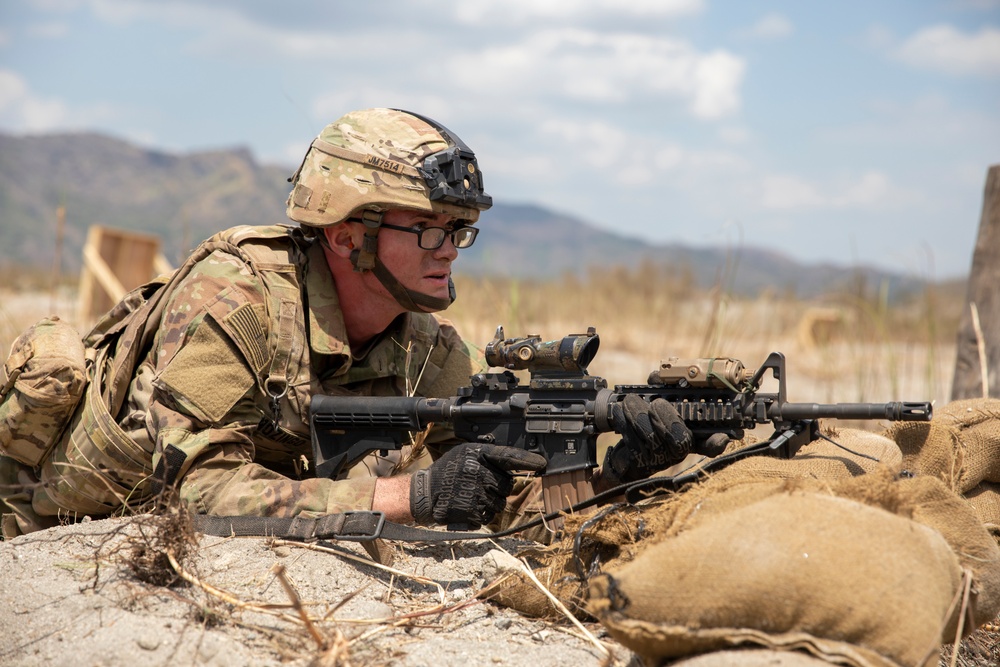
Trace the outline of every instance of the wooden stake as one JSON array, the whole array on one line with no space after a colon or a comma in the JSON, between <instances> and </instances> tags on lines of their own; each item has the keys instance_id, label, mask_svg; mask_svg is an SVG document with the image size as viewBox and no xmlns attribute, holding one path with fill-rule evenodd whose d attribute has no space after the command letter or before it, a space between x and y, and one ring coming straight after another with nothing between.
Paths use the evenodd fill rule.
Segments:
<instances>
[{"instance_id":1,"label":"wooden stake","mask_svg":"<svg viewBox=\"0 0 1000 667\"><path fill-rule=\"evenodd\" d=\"M951 401L984 396L1000 397L1000 291L996 287L1000 282L1000 164L989 167L986 181L981 219L970 272L966 302L970 305L964 309L956 344L956 361Z\"/></svg>"}]
</instances>

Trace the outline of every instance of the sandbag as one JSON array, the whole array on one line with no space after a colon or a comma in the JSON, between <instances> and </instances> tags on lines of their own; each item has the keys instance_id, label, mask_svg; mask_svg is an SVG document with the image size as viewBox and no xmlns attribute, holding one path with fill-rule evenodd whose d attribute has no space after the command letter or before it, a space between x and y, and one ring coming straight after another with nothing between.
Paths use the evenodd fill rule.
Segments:
<instances>
[{"instance_id":1,"label":"sandbag","mask_svg":"<svg viewBox=\"0 0 1000 667\"><path fill-rule=\"evenodd\" d=\"M1000 484L991 482L982 482L965 494L966 499L976 515L986 528L995 534L1000 534Z\"/></svg>"},{"instance_id":2,"label":"sandbag","mask_svg":"<svg viewBox=\"0 0 1000 667\"><path fill-rule=\"evenodd\" d=\"M738 461L712 474L707 482L695 486L678 495L647 499L638 507L616 507L607 520L590 524L582 541L588 561L617 566L630 561L637 553L671 534L678 515L685 516L690 508L718 502L718 491L750 483L744 490L759 499L775 492L773 484L781 485L785 479L844 479L880 470L897 471L903 457L894 442L876 433L855 429L841 429L826 426L821 432L843 447L822 439L809 443L791 460L765 456L753 456ZM572 550L572 542L564 540L551 549L529 554L533 560L535 573L546 587L575 612L586 614L587 586L578 575L577 566L568 552ZM495 583L485 594L492 600L528 616L542 618L559 618L562 614L535 585L523 578L513 577ZM566 535L574 536L581 524L593 517L583 515L566 517ZM727 453L756 444L758 440L752 433L742 440L731 443ZM765 487L754 487L759 482L766 482Z\"/></svg>"},{"instance_id":3,"label":"sandbag","mask_svg":"<svg viewBox=\"0 0 1000 667\"><path fill-rule=\"evenodd\" d=\"M39 321L15 340L4 366L4 373L0 399L0 453L28 466L38 466L61 436L84 392L87 382L85 351L79 332L54 316Z\"/></svg>"},{"instance_id":4,"label":"sandbag","mask_svg":"<svg viewBox=\"0 0 1000 667\"><path fill-rule=\"evenodd\" d=\"M903 461L903 456L897 444L886 436L869 431L831 426L824 422L821 432L826 438L819 438L803 446L793 458L785 459L769 456L753 456L736 462L714 473L712 477L765 478L784 479L794 477L808 477L828 479L839 479L859 476L883 468L898 471Z\"/></svg>"},{"instance_id":5,"label":"sandbag","mask_svg":"<svg viewBox=\"0 0 1000 667\"><path fill-rule=\"evenodd\" d=\"M954 641L956 615L939 610L946 596L950 607L965 581L971 585L964 634L1000 613L1000 548L967 502L936 478L900 476L886 467L869 474L839 479L796 477L781 479L717 474L681 493L648 500L639 506L615 505L586 517L567 517L565 537L550 548L527 554L539 580L573 611L613 624L612 610L622 613L620 625L631 622L644 643L674 629L641 625L650 622L645 612L614 607L616 584L596 589L591 584L606 574L614 580L651 552L690 542L693 531L711 545L672 564L662 563L638 576L650 589L649 599L663 606L673 602L677 579L710 595L693 599L692 607L715 609L714 627L706 621L697 641L690 639L686 609L675 631L689 644L669 645L674 657L746 644L802 650L853 665L919 664L904 650L914 637L923 637L922 646L936 657L939 643ZM812 606L832 589L840 593L833 602L851 610L856 637L842 628L831 637L824 628L838 628L838 623L803 615L817 635L798 628L798 617L784 617L790 628L777 639L758 627L738 627L742 619L779 597L774 587L754 588L762 575L732 555L731 537L743 535L749 549L776 528L767 524L773 518L787 528L787 542L833 536L829 554L844 548L844 554L828 557L823 575L805 576L783 600L794 609ZM487 592L499 602L534 616L552 616L556 612L534 585L508 578ZM763 513L755 519L738 513L777 498L795 498L792 509ZM724 606L711 602L719 574L732 577L730 588L742 591ZM776 560L772 570L782 577L789 564ZM799 497L810 497L811 511L804 514ZM876 596L888 580L898 586ZM880 651L902 651L893 657ZM861 648L850 642L868 640ZM911 605L923 610L911 614ZM656 651L644 645L637 650Z\"/></svg>"},{"instance_id":6,"label":"sandbag","mask_svg":"<svg viewBox=\"0 0 1000 667\"><path fill-rule=\"evenodd\" d=\"M719 514L643 552L616 573L596 576L591 583L589 608L617 640L649 661L725 649L749 644L774 649L800 648L824 659L863 667L936 664L943 633L954 633L957 613L951 606L963 583L963 568L947 541L935 530L882 509L840 497L808 492L786 492Z\"/></svg>"},{"instance_id":7,"label":"sandbag","mask_svg":"<svg viewBox=\"0 0 1000 667\"><path fill-rule=\"evenodd\" d=\"M929 422L895 422L885 432L886 436L896 441L903 455L903 467L915 474L936 476L958 493L964 494L984 481L1000 483L1000 399L978 398L951 402L935 411L933 419Z\"/></svg>"}]
</instances>

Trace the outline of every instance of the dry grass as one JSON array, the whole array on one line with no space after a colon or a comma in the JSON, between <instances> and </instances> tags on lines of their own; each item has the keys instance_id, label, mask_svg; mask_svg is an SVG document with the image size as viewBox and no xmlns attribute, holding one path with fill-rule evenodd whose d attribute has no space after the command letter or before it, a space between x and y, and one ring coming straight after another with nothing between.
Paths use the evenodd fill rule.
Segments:
<instances>
[{"instance_id":1,"label":"dry grass","mask_svg":"<svg viewBox=\"0 0 1000 667\"><path fill-rule=\"evenodd\" d=\"M514 279L457 277L459 301L446 313L467 340L481 346L491 340L498 325L503 325L508 336L535 334L551 340L595 326L603 344L589 372L607 378L611 384L641 382L667 357L733 356L751 368L760 364L772 350L782 351L787 359L789 400L800 402L834 402L914 400L944 403L949 399L955 360L955 342L962 300L930 288L909 301L892 303L879 291L834 294L820 301L798 300L774 293L751 299L733 297L720 287L710 291L696 290L687 274L669 267L644 264L632 269L618 268L536 284ZM44 316L55 314L75 325L76 295L67 275L60 286L47 285L44 273L23 275L0 288L0 351L6 352L17 335Z\"/></svg>"},{"instance_id":2,"label":"dry grass","mask_svg":"<svg viewBox=\"0 0 1000 667\"><path fill-rule=\"evenodd\" d=\"M755 368L774 350L787 355L789 400L804 402L835 402L909 400L934 400L940 405L948 400L953 373L960 301L940 299L931 289L914 300L891 304L880 295L837 294L818 301L804 301L767 293L753 299L736 299L720 289L698 292L680 275L674 275L667 269L644 265L633 270L617 269L580 279L573 277L542 283L528 283L511 279L458 278L459 301L446 313L467 339L482 346L491 339L497 326L503 324L508 337L535 334L551 340L595 326L603 345L589 371L614 383L640 383L665 357L734 357Z\"/></svg>"},{"instance_id":3,"label":"dry grass","mask_svg":"<svg viewBox=\"0 0 1000 667\"><path fill-rule=\"evenodd\" d=\"M763 294L754 299L734 298L721 288L699 292L683 272L647 264L632 269L618 268L592 273L583 279L571 276L538 284L513 279L457 277L459 301L446 313L467 340L481 346L491 340L498 325L503 325L508 336L536 334L551 340L595 326L603 344L589 371L614 383L640 383L666 357L726 356L738 358L751 368L761 363L772 350L787 355L789 400L804 402L834 402L912 400L948 402L955 360L955 342L962 300L942 297L932 288L910 301L890 304L882 294L837 294L818 301L795 300L778 294ZM0 292L0 349L5 353L18 334L43 317L54 313L74 325L76 318L76 297L72 285L45 286L44 275L22 277L22 283L6 282Z\"/></svg>"}]
</instances>

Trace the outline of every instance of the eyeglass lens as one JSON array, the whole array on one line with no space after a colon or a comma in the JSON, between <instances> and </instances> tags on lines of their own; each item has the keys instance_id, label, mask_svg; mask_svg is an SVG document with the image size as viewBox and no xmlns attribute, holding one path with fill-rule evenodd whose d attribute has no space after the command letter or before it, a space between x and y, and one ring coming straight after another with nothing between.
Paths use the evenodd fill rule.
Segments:
<instances>
[{"instance_id":1,"label":"eyeglass lens","mask_svg":"<svg viewBox=\"0 0 1000 667\"><path fill-rule=\"evenodd\" d=\"M445 236L450 234L452 243L457 249L467 248L472 245L479 230L472 227L461 227L450 231L444 228L436 227L430 227L420 231L418 237L418 244L422 249L433 250L439 248L444 242Z\"/></svg>"}]
</instances>

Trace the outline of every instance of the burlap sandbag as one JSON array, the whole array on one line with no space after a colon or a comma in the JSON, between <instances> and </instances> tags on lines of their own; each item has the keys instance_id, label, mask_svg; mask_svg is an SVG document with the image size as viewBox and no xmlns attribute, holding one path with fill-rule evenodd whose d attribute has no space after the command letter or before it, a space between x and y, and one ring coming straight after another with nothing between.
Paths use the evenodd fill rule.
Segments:
<instances>
[{"instance_id":1,"label":"burlap sandbag","mask_svg":"<svg viewBox=\"0 0 1000 667\"><path fill-rule=\"evenodd\" d=\"M770 456L753 456L735 463L713 474L713 476L727 476L784 479L792 477L811 477L827 479L840 479L854 477L886 467L895 471L899 471L903 458L899 448L894 441L878 433L858 429L840 428L824 423L820 433L824 436L804 445L792 459L783 459ZM739 447L745 443L736 443Z\"/></svg>"},{"instance_id":2,"label":"burlap sandbag","mask_svg":"<svg viewBox=\"0 0 1000 667\"><path fill-rule=\"evenodd\" d=\"M991 482L982 482L965 494L966 499L976 515L986 528L996 535L1000 535L1000 484Z\"/></svg>"},{"instance_id":3,"label":"burlap sandbag","mask_svg":"<svg viewBox=\"0 0 1000 667\"><path fill-rule=\"evenodd\" d=\"M1000 609L1000 549L967 502L934 477L901 478L885 467L871 474L837 480L796 477L768 479L722 472L682 493L648 501L640 506L617 505L586 517L568 517L566 536L551 547L531 554L536 575L562 602L579 613L605 613L589 605L590 584L602 571L616 577L648 552L662 548L694 531L712 543L699 557L689 555L685 561L643 575L661 606L672 606L674 582L679 579L710 593L716 588L718 575L731 576L734 588L757 579L732 552L727 540L751 522L731 520L733 513L777 497L829 496L834 500L813 500L813 512L803 517L799 502L791 503L794 521L784 521L793 539L812 539L813 534L836 535L835 545L849 550L850 559L830 556L832 577L806 577L794 591L800 598L784 598L795 609L810 606L833 590L835 602L853 611L856 624L889 634L876 636L887 646L907 646L913 636L924 636L924 648L953 640L954 624L945 625L945 613L938 615L933 633L924 634L933 612L908 613L909 606L938 610L946 587L949 605L957 589L956 572L967 571L972 576L971 622L964 626L965 633L994 618ZM775 589L751 589L762 597L742 594L722 606L695 598L700 606L716 609L716 628L703 628L707 637L718 631L717 644L687 645L690 652L714 650L742 642L775 643L757 628L742 628L725 614L754 615L758 607L776 599ZM794 641L791 629L783 634L781 648L811 648L818 654L833 653L844 664L885 665L864 651L880 655L877 650L852 647L853 636L803 635ZM554 609L535 585L509 578L489 591L498 601L532 616L554 615ZM870 595L889 581L896 581L899 587L878 596ZM748 532L749 543L769 530L765 523ZM922 580L944 581L931 596ZM896 540L885 537L902 526L906 534ZM779 560L772 565L779 576L789 565ZM840 568L859 559L864 567ZM909 561L919 552L921 561L910 568ZM899 608L893 596L909 601ZM598 599L614 597L609 593L598 593ZM924 570L937 562L929 575ZM738 629L736 641L729 632Z\"/></svg>"},{"instance_id":4,"label":"burlap sandbag","mask_svg":"<svg viewBox=\"0 0 1000 667\"><path fill-rule=\"evenodd\" d=\"M916 474L935 476L959 493L966 493L983 481L1000 482L1000 399L985 398L955 401L935 410L934 418L929 422L896 422L886 430L885 435L898 443L903 455L903 467Z\"/></svg>"},{"instance_id":5,"label":"burlap sandbag","mask_svg":"<svg viewBox=\"0 0 1000 667\"><path fill-rule=\"evenodd\" d=\"M645 508L614 506L607 520L594 523L595 514L566 518L565 538L546 549L537 549L527 553L536 575L550 591L577 613L586 614L587 585L579 575L577 563L573 557L574 537L582 524L586 526L584 539L580 540L584 558L589 563L620 565L629 561L640 551L670 534L675 514L683 515L719 490L748 481L773 480L780 484L781 480L798 478L845 479L877 470L898 471L902 456L894 442L876 433L855 429L839 429L825 424L821 432L841 446L822 439L809 443L791 460L758 455L738 461L712 474L708 483L702 483L675 497L662 496L644 501ZM507 577L491 586L484 594L494 601L532 617L559 618L561 614L535 584L523 577ZM732 443L727 452L755 444L758 440L752 433L743 440ZM749 493L762 497L774 492L771 487L745 489Z\"/></svg>"},{"instance_id":6,"label":"burlap sandbag","mask_svg":"<svg viewBox=\"0 0 1000 667\"><path fill-rule=\"evenodd\" d=\"M714 651L747 644L777 649L801 648L821 658L861 667L935 664L943 632L953 635L958 612L951 606L963 586L963 568L948 542L937 531L901 516L846 498L807 492L784 492L711 517L645 551L615 573L600 575L591 580L589 607L616 639L654 665L660 659Z\"/></svg>"}]
</instances>

